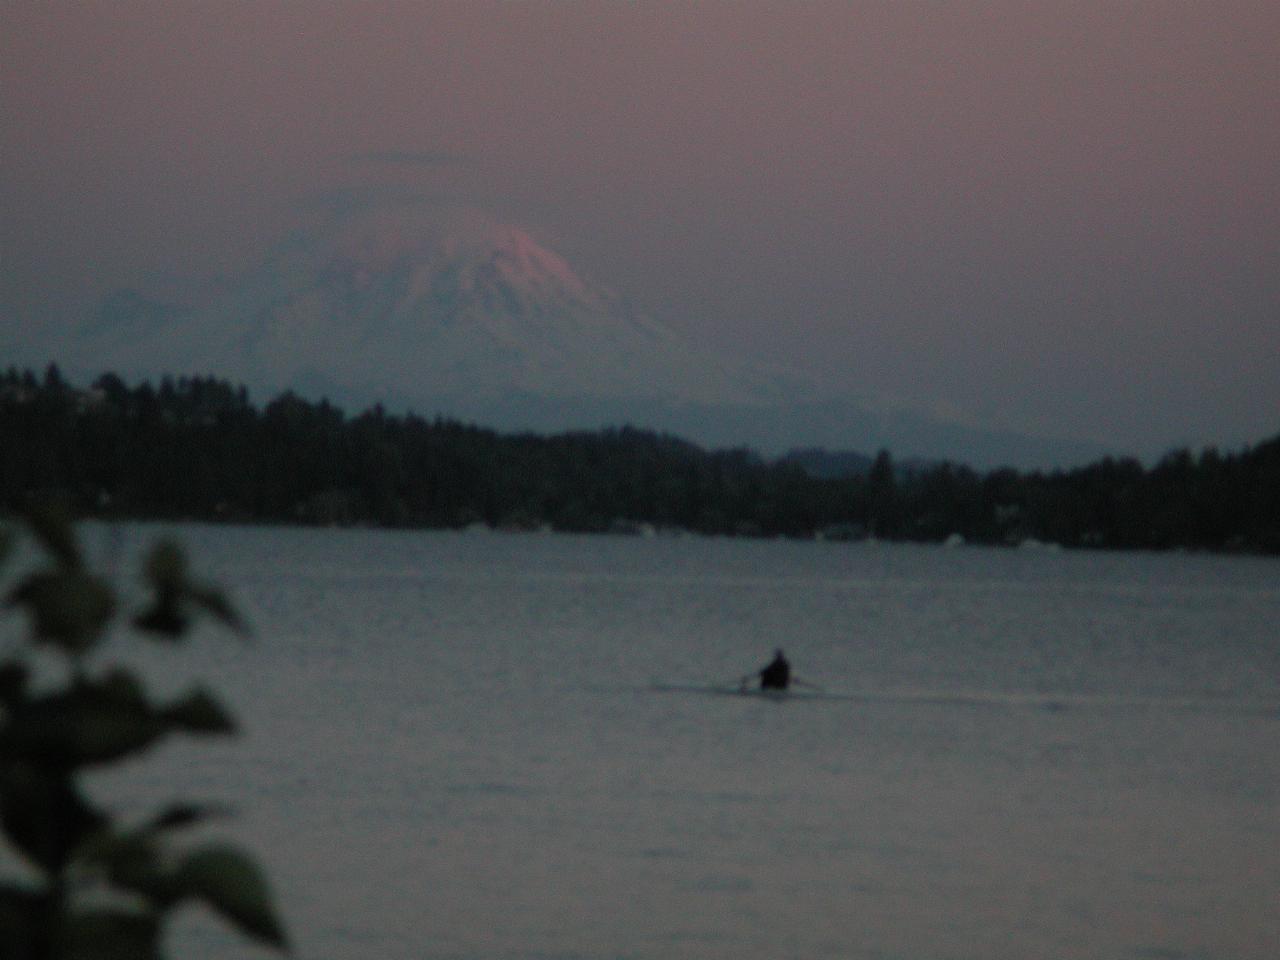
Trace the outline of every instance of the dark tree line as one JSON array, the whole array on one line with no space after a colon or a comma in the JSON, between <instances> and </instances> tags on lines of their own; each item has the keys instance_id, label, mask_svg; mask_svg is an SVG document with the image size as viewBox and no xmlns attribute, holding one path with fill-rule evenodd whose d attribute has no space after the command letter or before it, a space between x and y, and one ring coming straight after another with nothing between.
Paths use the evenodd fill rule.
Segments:
<instances>
[{"instance_id":1,"label":"dark tree line","mask_svg":"<svg viewBox=\"0 0 1280 960\"><path fill-rule=\"evenodd\" d=\"M1133 459L1108 460L1069 471L1024 474L1007 469L982 475L961 465L899 468L885 451L859 476L821 477L786 459L770 462L746 450L706 451L672 436L629 428L544 436L503 434L449 420L391 415L379 406L351 418L325 401L313 403L287 392L258 410L243 389L213 378L186 378L130 387L114 374L104 374L87 390L73 388L51 367L42 376L10 369L0 380L0 506L16 510L34 496L57 492L82 516L284 523L456 527L477 523L510 528L603 532L652 526L730 535L859 537L935 541L958 535L973 543L1016 543L1032 538L1068 546L1280 552L1280 436L1236 454L1174 452L1149 470Z\"/></svg>"}]
</instances>

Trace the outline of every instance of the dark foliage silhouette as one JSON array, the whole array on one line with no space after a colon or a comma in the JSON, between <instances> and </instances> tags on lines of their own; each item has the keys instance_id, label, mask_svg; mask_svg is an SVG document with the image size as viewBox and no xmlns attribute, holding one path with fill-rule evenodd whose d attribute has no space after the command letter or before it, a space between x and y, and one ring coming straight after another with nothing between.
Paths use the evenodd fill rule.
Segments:
<instances>
[{"instance_id":1,"label":"dark foliage silhouette","mask_svg":"<svg viewBox=\"0 0 1280 960\"><path fill-rule=\"evenodd\" d=\"M224 736L235 732L235 722L211 691L198 687L170 702L154 701L141 679L125 666L100 664L112 628L127 626L161 643L181 642L194 616L207 613L236 631L244 627L221 592L190 577L183 552L172 542L160 542L150 552L143 570L151 596L146 606L129 616L112 585L89 568L66 517L48 507L30 511L21 527L42 550L46 562L32 571L18 571L5 597L6 615L25 614L30 626L29 641L0 657L0 861L16 868L0 880L0 954L19 960L145 960L162 957L164 921L176 907L189 901L203 902L248 936L282 949L286 938L272 907L265 879L253 860L236 848L216 842L182 844L182 834L220 811L182 800L128 821L101 808L83 788L84 773L133 758L173 735ZM16 536L13 524L0 528L0 564ZM47 675L51 656L59 676L51 683Z\"/></svg>"}]
</instances>

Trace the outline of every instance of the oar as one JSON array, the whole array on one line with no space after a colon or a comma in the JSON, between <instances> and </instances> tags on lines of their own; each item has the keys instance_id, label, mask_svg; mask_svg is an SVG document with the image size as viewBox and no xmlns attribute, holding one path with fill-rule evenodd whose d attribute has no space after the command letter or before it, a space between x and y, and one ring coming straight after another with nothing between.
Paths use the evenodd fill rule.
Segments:
<instances>
[{"instance_id":1,"label":"oar","mask_svg":"<svg viewBox=\"0 0 1280 960\"><path fill-rule=\"evenodd\" d=\"M810 689L816 692L825 692L824 688L818 685L797 677L791 677L791 683L798 686Z\"/></svg>"}]
</instances>

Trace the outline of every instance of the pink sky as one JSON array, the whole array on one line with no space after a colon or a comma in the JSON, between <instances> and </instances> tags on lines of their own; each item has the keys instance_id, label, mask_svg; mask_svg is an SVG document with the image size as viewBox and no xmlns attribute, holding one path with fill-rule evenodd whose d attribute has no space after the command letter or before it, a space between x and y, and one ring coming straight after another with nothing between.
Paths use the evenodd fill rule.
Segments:
<instances>
[{"instance_id":1,"label":"pink sky","mask_svg":"<svg viewBox=\"0 0 1280 960\"><path fill-rule=\"evenodd\" d=\"M1280 431L1280 4L1258 3L505 3L135 3L0 3L0 344L18 342L36 354L55 324L84 313L108 290L176 271L198 275L245 265L293 226L316 198L381 186L467 200L528 227L578 268L684 330L828 373L847 383L959 410L1000 425L1092 438L1147 454L1177 442L1237 444Z\"/></svg>"}]
</instances>

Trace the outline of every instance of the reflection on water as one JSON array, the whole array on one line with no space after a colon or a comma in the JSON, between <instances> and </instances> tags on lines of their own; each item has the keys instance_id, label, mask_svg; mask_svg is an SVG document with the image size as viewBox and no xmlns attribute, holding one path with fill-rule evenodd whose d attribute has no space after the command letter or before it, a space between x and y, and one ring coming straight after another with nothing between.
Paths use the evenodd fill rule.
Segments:
<instances>
[{"instance_id":1,"label":"reflection on water","mask_svg":"<svg viewBox=\"0 0 1280 960\"><path fill-rule=\"evenodd\" d=\"M187 653L144 652L156 682L177 684L194 671L226 690L249 734L228 747L173 748L97 787L111 796L193 795L228 800L243 812L232 828L263 853L303 958L1058 958L1271 958L1280 939L1280 845L1275 834L1280 769L1280 566L1265 560L712 540L193 528L180 529L199 565L230 587L258 629L254 646L208 637ZM723 693L780 646L823 694L770 699ZM182 956L244 955L243 943L195 913L175 930Z\"/></svg>"}]
</instances>

